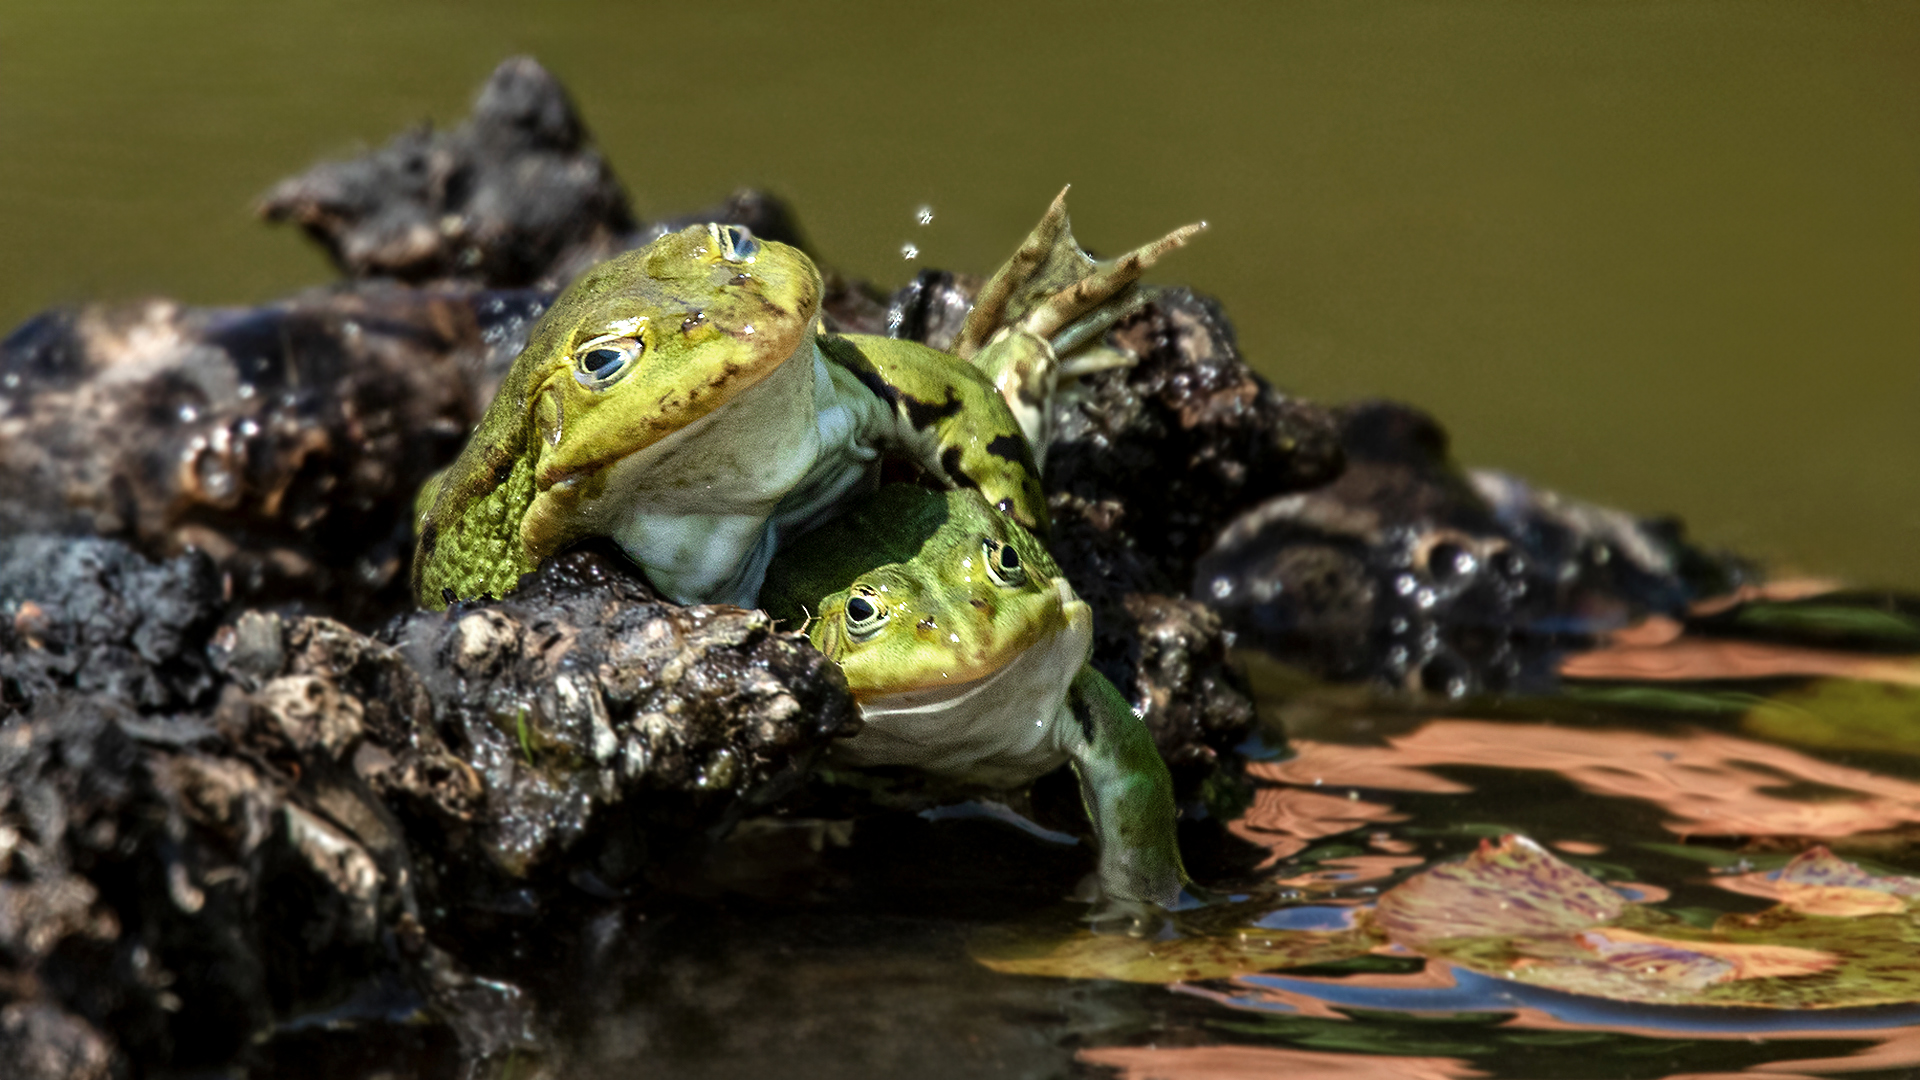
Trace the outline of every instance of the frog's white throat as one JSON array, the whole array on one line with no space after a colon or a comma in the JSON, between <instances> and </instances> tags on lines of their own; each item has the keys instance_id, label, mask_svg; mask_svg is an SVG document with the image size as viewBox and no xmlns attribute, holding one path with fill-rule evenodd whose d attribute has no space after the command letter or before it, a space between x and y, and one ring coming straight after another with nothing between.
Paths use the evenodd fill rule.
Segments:
<instances>
[{"instance_id":1,"label":"frog's white throat","mask_svg":"<svg viewBox=\"0 0 1920 1080\"><path fill-rule=\"evenodd\" d=\"M777 521L797 493L827 487L821 502L842 499L869 471L874 454L857 445L841 412L827 366L811 334L801 350L732 400L680 431L634 453L613 467L602 505L581 513L620 544L663 593L682 603L753 604L775 546Z\"/></svg>"},{"instance_id":2,"label":"frog's white throat","mask_svg":"<svg viewBox=\"0 0 1920 1080\"><path fill-rule=\"evenodd\" d=\"M1074 595L1064 579L1055 579L1054 586L1062 594L1064 626L1032 644L998 670L977 680L868 697L859 703L863 724L858 735L833 744L832 761L849 766L909 765L934 773L998 786L1024 785L1063 762L1075 733L1068 729L1075 723L1066 705L1067 691L1090 655L1092 640L1090 609Z\"/></svg>"}]
</instances>

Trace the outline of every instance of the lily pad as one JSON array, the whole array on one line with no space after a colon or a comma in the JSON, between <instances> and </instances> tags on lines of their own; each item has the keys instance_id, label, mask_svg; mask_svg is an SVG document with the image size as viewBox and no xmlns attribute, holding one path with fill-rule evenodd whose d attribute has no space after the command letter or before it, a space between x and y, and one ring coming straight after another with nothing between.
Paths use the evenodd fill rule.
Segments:
<instances>
[{"instance_id":1,"label":"lily pad","mask_svg":"<svg viewBox=\"0 0 1920 1080\"><path fill-rule=\"evenodd\" d=\"M1395 942L1480 973L1562 991L1645 1004L1801 1009L1856 1007L1920 1001L1920 928L1913 916L1920 880L1872 876L1818 848L1780 871L1789 889L1827 910L1856 910L1860 915L1811 914L1786 902L1759 914L1723 916L1709 928L1694 927L1656 909L1622 901L1617 907L1600 897L1609 889L1520 837L1483 845L1466 860L1416 876L1382 897L1374 921ZM1832 903L1836 897L1853 901L1850 909ZM1899 898L1898 911L1881 898Z\"/></svg>"},{"instance_id":2,"label":"lily pad","mask_svg":"<svg viewBox=\"0 0 1920 1080\"><path fill-rule=\"evenodd\" d=\"M1755 915L1724 915L1703 928L1652 906L1635 903L1524 837L1485 841L1465 860L1430 868L1387 891L1352 929L1331 932L1248 929L1159 940L1089 935L1008 937L975 947L976 958L998 972L1165 983L1333 963L1388 948L1542 988L1637 1004L1794 1010L1920 1003L1920 878L1874 874L1816 847L1765 878L1781 903Z\"/></svg>"},{"instance_id":3,"label":"lily pad","mask_svg":"<svg viewBox=\"0 0 1920 1080\"><path fill-rule=\"evenodd\" d=\"M1751 873L1717 880L1717 884L1732 891L1774 899L1801 914L1843 917L1901 913L1920 893L1920 882L1905 877L1876 875L1834 855L1824 847L1815 847L1772 873Z\"/></svg>"},{"instance_id":4,"label":"lily pad","mask_svg":"<svg viewBox=\"0 0 1920 1080\"><path fill-rule=\"evenodd\" d=\"M1622 895L1556 858L1528 838L1507 836L1496 845L1483 841L1478 851L1466 861L1440 865L1411 878L1382 896L1372 917L1376 925L1398 942L1416 950L1443 939L1564 932L1583 929L1619 916L1629 904Z\"/></svg>"}]
</instances>

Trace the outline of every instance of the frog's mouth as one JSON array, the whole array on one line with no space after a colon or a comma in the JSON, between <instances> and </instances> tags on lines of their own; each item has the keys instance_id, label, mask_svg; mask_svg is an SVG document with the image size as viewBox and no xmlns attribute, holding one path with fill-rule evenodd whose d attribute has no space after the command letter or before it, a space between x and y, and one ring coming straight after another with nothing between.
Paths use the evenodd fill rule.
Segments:
<instances>
[{"instance_id":1,"label":"frog's mouth","mask_svg":"<svg viewBox=\"0 0 1920 1080\"><path fill-rule=\"evenodd\" d=\"M816 354L812 363L798 350L718 408L642 447L628 444L581 465L563 467L543 461L536 471L533 498L522 524L521 543L536 562L581 535L622 535L641 511L663 517L751 518L756 531L780 499L799 482L813 462L817 350L809 338L802 348ZM661 542L677 550L686 544L669 537Z\"/></svg>"},{"instance_id":2,"label":"frog's mouth","mask_svg":"<svg viewBox=\"0 0 1920 1080\"><path fill-rule=\"evenodd\" d=\"M1086 663L1092 644L1091 608L1074 594L1063 577L1052 581L1060 600L1060 621L1050 630L1034 638L988 674L966 682L931 685L883 693L856 694L864 726L857 735L836 745L835 758L848 765L908 764L936 773L979 777L984 773L1026 777L1056 765L1064 753L1057 740L1054 722L1072 682Z\"/></svg>"}]
</instances>

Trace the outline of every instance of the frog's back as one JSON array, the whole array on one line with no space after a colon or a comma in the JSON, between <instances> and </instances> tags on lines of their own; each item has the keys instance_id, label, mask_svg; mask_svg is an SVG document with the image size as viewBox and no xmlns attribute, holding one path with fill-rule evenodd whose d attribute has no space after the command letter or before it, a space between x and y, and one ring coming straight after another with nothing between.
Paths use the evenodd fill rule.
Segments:
<instances>
[{"instance_id":1,"label":"frog's back","mask_svg":"<svg viewBox=\"0 0 1920 1080\"><path fill-rule=\"evenodd\" d=\"M909 484L890 484L854 504L846 513L803 535L771 563L761 594L761 606L775 617L797 625L818 608L820 599L849 588L857 579L884 565L914 562L950 519L949 496Z\"/></svg>"}]
</instances>

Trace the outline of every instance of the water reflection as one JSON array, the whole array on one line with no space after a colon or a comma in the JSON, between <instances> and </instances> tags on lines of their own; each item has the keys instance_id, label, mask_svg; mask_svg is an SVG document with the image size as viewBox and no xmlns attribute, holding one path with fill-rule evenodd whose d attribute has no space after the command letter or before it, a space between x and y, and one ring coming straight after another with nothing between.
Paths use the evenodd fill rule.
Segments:
<instances>
[{"instance_id":1,"label":"water reflection","mask_svg":"<svg viewBox=\"0 0 1920 1080\"><path fill-rule=\"evenodd\" d=\"M1664 827L1681 836L1768 836L1838 838L1920 824L1920 784L1820 760L1790 749L1710 730L1663 734L1630 729L1595 729L1463 719L1438 719L1376 747L1296 740L1297 757L1281 763L1257 763L1249 770L1261 778L1288 784L1441 793L1470 790L1429 770L1450 765L1553 772L1590 794L1651 802L1671 815ZM1252 840L1263 826L1286 835L1279 843L1325 835L1339 819L1300 821L1262 818L1240 832ZM1299 811L1333 809L1324 801L1281 800Z\"/></svg>"},{"instance_id":2,"label":"water reflection","mask_svg":"<svg viewBox=\"0 0 1920 1080\"><path fill-rule=\"evenodd\" d=\"M1297 1049L1233 1046L1151 1048L1147 1047L1107 1048L1080 1052L1078 1059L1084 1063L1116 1069L1123 1080L1245 1080L1291 1075L1342 1080L1452 1080L1490 1075L1457 1058L1382 1055L1366 1056Z\"/></svg>"},{"instance_id":3,"label":"water reflection","mask_svg":"<svg viewBox=\"0 0 1920 1080\"><path fill-rule=\"evenodd\" d=\"M1829 856L1814 860L1822 869L1784 884L1779 873L1749 870L1739 850L1766 864L1817 841L1909 834L1920 821L1920 784L1648 712L1566 720L1439 717L1422 720L1375 713L1349 699L1314 720L1316 738L1292 740L1292 758L1250 766L1262 785L1231 833L1266 850L1260 866L1279 896L1302 900L1256 919L1268 930L1335 931L1367 916L1375 893L1450 854L1494 808L1498 827L1529 829L1640 904L1661 904L1691 881L1690 899L1747 896L1821 917L1883 916L1905 908L1901 888L1861 889L1867 873ZM1387 945L1357 963L1174 983L1171 990L1214 1007L1259 1019L1210 1024L1225 1045L1135 1045L1082 1049L1077 1059L1133 1079L1294 1075L1362 1077L1585 1076L1601 1061L1607 1076L1686 1079L1742 1076L1796 1077L1920 1067L1920 1006L1799 1010L1651 1005L1608 1001L1484 975ZM1789 964L1778 971L1755 968L1735 977L1793 976L1827 961L1825 954L1766 946L1707 946L1728 963ZM1553 810L1531 774L1582 792L1574 810ZM1706 874L1671 861L1674 852L1696 851L1729 872ZM1623 950L1654 939L1609 929L1606 943ZM1718 846L1681 848L1662 836ZM1695 920L1711 921L1717 911L1692 907ZM1907 849L1897 842L1875 847L1882 855ZM1631 812L1634 803L1656 810L1657 818Z\"/></svg>"},{"instance_id":4,"label":"water reflection","mask_svg":"<svg viewBox=\"0 0 1920 1080\"><path fill-rule=\"evenodd\" d=\"M1180 991L1237 1010L1349 1020L1360 1010L1463 1019L1476 1016L1494 1020L1493 1030L1511 1037L1521 1032L1558 1032L1661 1040L1683 1057L1687 1046L1676 1039L1757 1045L1762 1039L1774 1044L1811 1043L1826 1050L1818 1056L1767 1059L1748 1072L1680 1071L1632 1072L1636 1075L1670 1078L1743 1075L1788 1076L1920 1066L1920 1008L1904 1007L1785 1015L1734 1009L1682 1008L1650 1009L1532 987L1440 965L1409 975L1362 974L1339 979L1270 975L1240 976L1226 990L1185 985ZM1166 1069L1141 1076L1234 1075L1182 1072L1177 1055L1164 1066L1150 1057L1130 1059L1136 1065ZM1358 1072L1356 1076L1393 1075L1394 1062L1421 1060L1391 1056L1392 1042L1379 1044L1382 1073ZM1833 1042L1856 1041L1865 1044L1851 1053L1834 1053ZM1497 1075L1513 1075L1495 1066Z\"/></svg>"}]
</instances>

